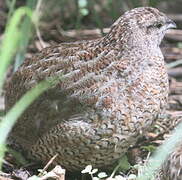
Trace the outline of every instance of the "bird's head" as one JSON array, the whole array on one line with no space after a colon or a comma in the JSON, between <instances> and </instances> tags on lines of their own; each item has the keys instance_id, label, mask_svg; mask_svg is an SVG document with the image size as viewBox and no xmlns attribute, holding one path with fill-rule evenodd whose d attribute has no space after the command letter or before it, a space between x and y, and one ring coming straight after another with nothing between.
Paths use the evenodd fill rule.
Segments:
<instances>
[{"instance_id":1,"label":"bird's head","mask_svg":"<svg viewBox=\"0 0 182 180\"><path fill-rule=\"evenodd\" d=\"M155 8L149 7L139 7L141 8L136 8L126 12L112 25L111 30L109 34L108 33L108 38L110 33L113 34L115 37L116 42L117 41L121 40L120 41L127 44L131 46L138 46L142 44L149 46L159 46L167 30L176 27L175 23L164 14Z\"/></svg>"}]
</instances>

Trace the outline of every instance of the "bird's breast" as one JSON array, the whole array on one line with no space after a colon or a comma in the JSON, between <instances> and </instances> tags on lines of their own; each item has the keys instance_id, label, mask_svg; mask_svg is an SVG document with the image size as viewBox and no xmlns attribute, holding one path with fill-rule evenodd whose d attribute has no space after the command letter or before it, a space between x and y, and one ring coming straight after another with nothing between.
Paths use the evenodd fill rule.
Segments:
<instances>
[{"instance_id":1,"label":"bird's breast","mask_svg":"<svg viewBox=\"0 0 182 180\"><path fill-rule=\"evenodd\" d=\"M141 128L149 127L160 114L165 107L167 103L168 89L168 78L165 66L161 59L158 64L144 66L143 68L139 66L134 66L130 69L124 69L126 70L121 72L117 71L113 72L112 76L108 77L108 81L104 82L100 88L98 87L99 92L98 93L99 95L95 104L96 109L107 119L112 119L117 122L120 122L122 129L126 129L126 131L134 131Z\"/></svg>"}]
</instances>

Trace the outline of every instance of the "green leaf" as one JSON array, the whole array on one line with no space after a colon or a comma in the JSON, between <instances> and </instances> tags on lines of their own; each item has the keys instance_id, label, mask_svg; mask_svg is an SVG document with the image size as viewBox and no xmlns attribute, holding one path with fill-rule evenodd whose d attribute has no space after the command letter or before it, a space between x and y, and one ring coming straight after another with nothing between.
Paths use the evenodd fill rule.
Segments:
<instances>
[{"instance_id":1,"label":"green leaf","mask_svg":"<svg viewBox=\"0 0 182 180\"><path fill-rule=\"evenodd\" d=\"M129 170L131 166L126 155L123 155L121 159L119 161L120 168L122 171L126 171Z\"/></svg>"},{"instance_id":2,"label":"green leaf","mask_svg":"<svg viewBox=\"0 0 182 180\"><path fill-rule=\"evenodd\" d=\"M156 148L154 145L149 145L147 146L142 146L141 148L148 151L149 152L153 152L157 149Z\"/></svg>"},{"instance_id":3,"label":"green leaf","mask_svg":"<svg viewBox=\"0 0 182 180\"><path fill-rule=\"evenodd\" d=\"M124 171L129 170L129 169L131 166L128 161L128 159L126 155L123 155L120 159L118 164L114 169L110 177L111 178L113 178L115 174L118 170Z\"/></svg>"}]
</instances>

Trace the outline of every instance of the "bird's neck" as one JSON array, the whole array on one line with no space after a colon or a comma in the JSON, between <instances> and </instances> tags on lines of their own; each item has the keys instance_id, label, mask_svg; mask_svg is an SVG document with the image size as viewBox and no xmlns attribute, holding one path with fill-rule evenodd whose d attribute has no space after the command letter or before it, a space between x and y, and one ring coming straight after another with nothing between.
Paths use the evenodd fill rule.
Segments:
<instances>
[{"instance_id":1,"label":"bird's neck","mask_svg":"<svg viewBox=\"0 0 182 180\"><path fill-rule=\"evenodd\" d=\"M148 56L150 57L154 55L154 56L163 57L160 47L156 44L150 43L148 41L142 42L139 41L138 43L132 42L133 43L128 42L124 45L121 48L123 52L124 55L129 54L131 56L136 55L136 56L141 58L142 60L144 56L145 57Z\"/></svg>"},{"instance_id":2,"label":"bird's neck","mask_svg":"<svg viewBox=\"0 0 182 180\"><path fill-rule=\"evenodd\" d=\"M140 52L138 53L142 56L146 54L155 54L161 56L162 54L159 46L160 42L156 42L148 40L141 40L137 38L130 38L128 33L127 33L124 31L122 35L123 36L117 36L112 34L108 34L99 41L99 46L104 48L107 47L113 48L121 51L124 53L129 53Z\"/></svg>"}]
</instances>

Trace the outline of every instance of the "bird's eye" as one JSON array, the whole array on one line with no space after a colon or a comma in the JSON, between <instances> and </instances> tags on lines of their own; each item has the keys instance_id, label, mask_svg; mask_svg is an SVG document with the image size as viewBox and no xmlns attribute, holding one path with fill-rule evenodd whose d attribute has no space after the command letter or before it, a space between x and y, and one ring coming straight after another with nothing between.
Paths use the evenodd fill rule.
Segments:
<instances>
[{"instance_id":1,"label":"bird's eye","mask_svg":"<svg viewBox=\"0 0 182 180\"><path fill-rule=\"evenodd\" d=\"M150 29L151 28L156 28L160 29L163 25L162 23L156 23L151 25L150 25L146 28Z\"/></svg>"},{"instance_id":2,"label":"bird's eye","mask_svg":"<svg viewBox=\"0 0 182 180\"><path fill-rule=\"evenodd\" d=\"M158 23L154 26L157 27L159 29L164 25L162 23Z\"/></svg>"}]
</instances>

